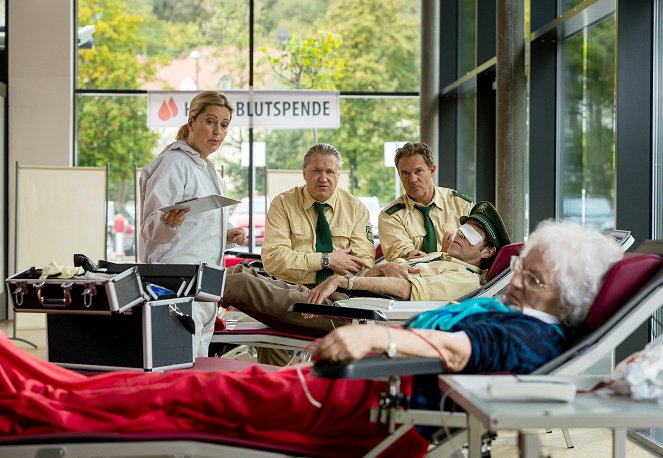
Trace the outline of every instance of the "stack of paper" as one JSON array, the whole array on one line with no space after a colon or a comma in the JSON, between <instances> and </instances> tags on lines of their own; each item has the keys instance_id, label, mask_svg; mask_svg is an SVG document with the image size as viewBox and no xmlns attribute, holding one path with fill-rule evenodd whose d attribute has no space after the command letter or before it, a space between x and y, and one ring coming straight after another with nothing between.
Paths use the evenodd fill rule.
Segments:
<instances>
[{"instance_id":1,"label":"stack of paper","mask_svg":"<svg viewBox=\"0 0 663 458\"><path fill-rule=\"evenodd\" d=\"M516 380L500 381L491 383L487 385L488 398L492 400L509 401L547 401L570 402L574 400L577 389L574 383L565 381L545 380Z\"/></svg>"},{"instance_id":2,"label":"stack of paper","mask_svg":"<svg viewBox=\"0 0 663 458\"><path fill-rule=\"evenodd\" d=\"M394 301L393 299L366 297L357 297L353 298L350 298L346 300L336 301L334 304L338 306L372 310L388 311L392 309Z\"/></svg>"}]
</instances>

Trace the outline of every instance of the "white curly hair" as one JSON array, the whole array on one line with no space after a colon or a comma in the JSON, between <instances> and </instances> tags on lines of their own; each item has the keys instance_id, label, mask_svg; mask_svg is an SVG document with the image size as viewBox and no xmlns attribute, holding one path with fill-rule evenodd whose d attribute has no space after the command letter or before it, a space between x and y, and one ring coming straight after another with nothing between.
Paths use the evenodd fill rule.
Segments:
<instances>
[{"instance_id":1,"label":"white curly hair","mask_svg":"<svg viewBox=\"0 0 663 458\"><path fill-rule=\"evenodd\" d=\"M570 326L577 326L584 320L602 284L603 277L612 265L622 258L622 252L618 244L610 237L602 234L596 230L584 227L576 223L560 221L547 220L540 223L530 236L520 256L525 257L531 249L538 246L543 250L543 259L551 276L551 282L558 286L560 293L560 315L564 323Z\"/></svg>"}]
</instances>

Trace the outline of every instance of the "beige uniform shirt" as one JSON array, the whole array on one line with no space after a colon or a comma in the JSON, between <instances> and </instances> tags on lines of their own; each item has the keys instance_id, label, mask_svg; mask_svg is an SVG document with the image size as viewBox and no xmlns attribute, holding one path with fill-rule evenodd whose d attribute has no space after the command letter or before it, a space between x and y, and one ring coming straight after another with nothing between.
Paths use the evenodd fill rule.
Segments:
<instances>
[{"instance_id":1,"label":"beige uniform shirt","mask_svg":"<svg viewBox=\"0 0 663 458\"><path fill-rule=\"evenodd\" d=\"M268 274L285 281L300 284L315 284L316 271L321 269L322 253L315 252L317 215L313 205L316 201L308 192L304 186L294 188L279 195L272 201L266 219L265 236L261 254L263 265ZM369 213L366 207L357 199L345 191L337 189L327 201L325 213L331 232L334 251L352 246L351 254L364 259L369 267L374 265L375 250Z\"/></svg>"},{"instance_id":2,"label":"beige uniform shirt","mask_svg":"<svg viewBox=\"0 0 663 458\"><path fill-rule=\"evenodd\" d=\"M480 288L482 280L482 272L480 268L457 259L446 253L437 253L431 253L425 257L416 260L408 261L399 258L394 262L403 262L420 269L420 273L412 274L407 278L411 285L410 301L431 301L454 300Z\"/></svg>"},{"instance_id":3,"label":"beige uniform shirt","mask_svg":"<svg viewBox=\"0 0 663 458\"><path fill-rule=\"evenodd\" d=\"M379 215L379 229L380 243L386 260L390 261L404 257L413 250L421 250L423 239L426 234L423 217L420 211L414 208L416 202L404 194L394 202L385 207ZM448 188L437 187L432 201L434 206L429 213L436 231L438 250L443 250L442 243L445 232L455 232L460 225L459 218L464 215L468 215L472 207L472 202L468 197Z\"/></svg>"}]
</instances>

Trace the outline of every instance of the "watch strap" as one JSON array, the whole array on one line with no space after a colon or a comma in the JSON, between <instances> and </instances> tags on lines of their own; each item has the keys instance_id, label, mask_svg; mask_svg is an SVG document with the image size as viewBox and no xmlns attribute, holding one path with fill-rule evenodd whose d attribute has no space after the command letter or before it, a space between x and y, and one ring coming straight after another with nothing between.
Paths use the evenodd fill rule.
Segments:
<instances>
[{"instance_id":1,"label":"watch strap","mask_svg":"<svg viewBox=\"0 0 663 458\"><path fill-rule=\"evenodd\" d=\"M389 326L385 326L386 331L388 336L388 345L385 354L388 358L392 358L396 357L397 353L397 345L392 336L391 329Z\"/></svg>"},{"instance_id":2,"label":"watch strap","mask_svg":"<svg viewBox=\"0 0 663 458\"><path fill-rule=\"evenodd\" d=\"M347 290L352 290L356 277L355 275L351 274L346 274L345 277L348 281Z\"/></svg>"}]
</instances>

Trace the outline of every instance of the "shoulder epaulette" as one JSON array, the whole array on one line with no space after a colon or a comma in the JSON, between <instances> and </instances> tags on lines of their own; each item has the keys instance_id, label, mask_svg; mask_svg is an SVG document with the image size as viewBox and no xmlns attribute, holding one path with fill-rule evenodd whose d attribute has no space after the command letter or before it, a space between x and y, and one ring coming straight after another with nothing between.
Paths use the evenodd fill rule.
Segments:
<instances>
[{"instance_id":1,"label":"shoulder epaulette","mask_svg":"<svg viewBox=\"0 0 663 458\"><path fill-rule=\"evenodd\" d=\"M397 212L405 208L407 206L403 203L395 203L395 204L385 209L385 213L386 213L391 216L392 215Z\"/></svg>"},{"instance_id":2,"label":"shoulder epaulette","mask_svg":"<svg viewBox=\"0 0 663 458\"><path fill-rule=\"evenodd\" d=\"M465 194L459 193L458 191L454 190L452 190L452 194L456 197L462 198L463 199L471 203L473 202L473 199L467 195Z\"/></svg>"}]
</instances>

